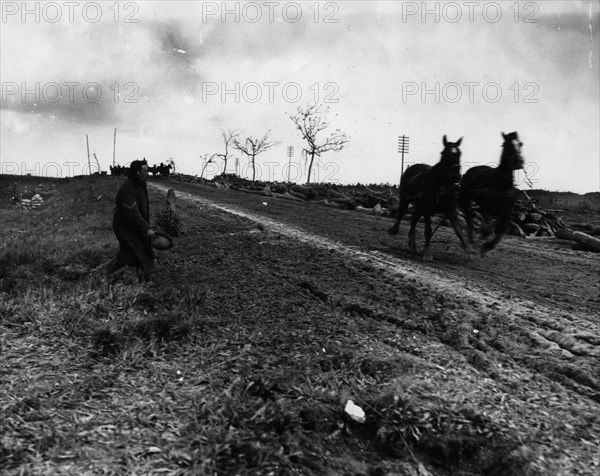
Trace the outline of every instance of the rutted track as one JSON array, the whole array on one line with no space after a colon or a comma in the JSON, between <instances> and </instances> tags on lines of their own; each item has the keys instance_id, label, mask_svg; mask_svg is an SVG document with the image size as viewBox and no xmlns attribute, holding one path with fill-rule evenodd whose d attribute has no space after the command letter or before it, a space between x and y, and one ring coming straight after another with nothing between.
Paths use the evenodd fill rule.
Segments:
<instances>
[{"instance_id":1,"label":"rutted track","mask_svg":"<svg viewBox=\"0 0 600 476\"><path fill-rule=\"evenodd\" d=\"M487 340L470 338L444 342L454 347L463 347L466 354L478 352L495 362L513 361L535 372L539 372L584 396L600 402L600 324L592 311L598 299L589 293L599 292L593 279L597 269L597 256L565 250L555 250L544 243L505 239L490 257L468 259L458 247L456 238L447 230L439 229L433 249L439 261L428 265L403 251L406 229L402 227L400 237L390 238L385 235L386 219L324 207L317 205L269 198L193 185L173 183L169 185L180 191L179 196L201 207L210 207L243 217L259 224L270 232L320 248L340 253L347 260L366 264L375 268L400 289L404 283L422 289L424 294L435 294L448 310L435 325L436 334L445 335L451 326L464 326L468 332L480 332L481 323L485 321ZM166 186L151 184L166 193Z\"/></svg>"},{"instance_id":2,"label":"rutted track","mask_svg":"<svg viewBox=\"0 0 600 476\"><path fill-rule=\"evenodd\" d=\"M250 212L235 206L228 206L217 203L211 200L194 195L184 198L189 200L246 218L267 228L271 231L318 247L339 252L348 258L369 262L393 276L412 280L426 286L442 294L468 300L480 306L488 306L494 302L498 312L538 315L541 320L553 317L559 318L565 313L526 299L500 300L496 292L479 286L474 288L465 281L461 277L426 268L379 251L365 251L358 248L345 245L341 242L306 232L300 228L274 220L265 216ZM468 266L474 268L484 269L473 264ZM166 192L169 188L156 186Z\"/></svg>"}]
</instances>

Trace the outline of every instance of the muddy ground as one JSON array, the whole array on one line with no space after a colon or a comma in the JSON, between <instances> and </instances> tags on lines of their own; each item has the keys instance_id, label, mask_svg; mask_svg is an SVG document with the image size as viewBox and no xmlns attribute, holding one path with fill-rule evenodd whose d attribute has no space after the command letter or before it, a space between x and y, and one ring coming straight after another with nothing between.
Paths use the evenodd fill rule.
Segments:
<instances>
[{"instance_id":1,"label":"muddy ground","mask_svg":"<svg viewBox=\"0 0 600 476\"><path fill-rule=\"evenodd\" d=\"M304 256L308 263L312 261L317 271L306 286L316 298L330 301L338 299L355 300L354 313L396 324L400 329L415 328L461 354L471 364L488 376L509 386L524 386L521 391L541 392L536 398L549 399L546 410L552 411L552 400L561 406L562 397L550 397L534 387L537 376L545 376L550 389L564 391L569 399L588 401L594 406L600 402L600 255L593 253L576 251L551 238L526 239L506 235L498 248L484 256L467 256L461 249L457 238L451 229L440 226L432 240L433 263L427 263L407 250L408 223L404 223L398 236L389 236L386 232L392 223L390 219L300 202L216 189L208 186L176 183L168 186L177 189L185 221L193 224L197 207L211 203L219 209L249 218L271 232L315 246L320 252L328 251L358 265L360 279L353 279L324 262L322 256ZM411 286L411 293L403 288L407 281ZM422 224L417 235L422 241Z\"/></svg>"},{"instance_id":2,"label":"muddy ground","mask_svg":"<svg viewBox=\"0 0 600 476\"><path fill-rule=\"evenodd\" d=\"M7 332L2 341L8 363L3 376L10 385L0 400L8 417L2 455L14 474L43 474L46 467L54 474L194 474L503 475L596 475L600 468L600 323L596 314L600 300L598 254L575 251L552 240L507 237L486 257L466 257L450 229L439 227L432 240L433 264L407 252L407 224L403 224L397 237L386 234L393 220L304 202L271 198L195 184L155 181L149 185L154 217L161 210L168 187L177 190L177 208L185 233L176 239L174 249L158 253L156 286L139 295L123 284L106 292L82 281L76 286L46 263L49 286L61 294L47 320L58 320L69 297L67 287L83 289L83 320L64 345L62 334L46 336L40 320L38 340L31 311L53 293L28 290L28 301L10 288L2 295ZM112 237L109 222L112 197L121 180L106 177L80 183L75 193L60 187L39 211L26 212L26 221L13 208L3 210L9 224L2 236L10 249L13 236L27 236L27 227L60 228L67 208L77 206L80 219L73 217L73 247L82 234L100 259L110 257ZM198 323L191 343L172 338L168 345L146 352L143 362L126 345L105 357L86 329L95 323L131 333L122 323L172 313L183 299ZM21 432L19 418L36 425L42 425L61 437L39 446L34 429ZM366 423L356 423L342 411L349 397L366 411ZM31 372L41 358L59 369L56 376ZM84 405L90 420L68 420L64 417ZM52 389L36 400L36 416L31 418L31 399L42 386ZM106 376L98 389L87 374ZM188 297L199 290L204 294L201 306ZM11 314L13 309L30 313L16 321ZM87 253L81 259L84 267L93 264ZM6 275L18 286L19 274ZM44 224L44 213L57 224Z\"/></svg>"}]
</instances>

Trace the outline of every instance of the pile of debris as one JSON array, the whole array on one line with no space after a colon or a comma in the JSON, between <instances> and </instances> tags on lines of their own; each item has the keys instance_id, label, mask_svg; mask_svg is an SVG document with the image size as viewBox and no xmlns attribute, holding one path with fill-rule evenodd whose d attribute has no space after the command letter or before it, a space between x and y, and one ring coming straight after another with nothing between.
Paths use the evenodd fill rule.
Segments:
<instances>
[{"instance_id":1,"label":"pile of debris","mask_svg":"<svg viewBox=\"0 0 600 476\"><path fill-rule=\"evenodd\" d=\"M311 201L327 206L344 209L363 211L369 211L386 216L393 215L394 206L397 210L398 200L398 194L397 187L373 185L340 186L333 184L317 184L305 185L277 182L273 183L255 182L238 177L233 174L223 174L210 181L205 181L207 185L219 188L225 188L258 195L294 200ZM190 181L187 176L184 181Z\"/></svg>"},{"instance_id":2,"label":"pile of debris","mask_svg":"<svg viewBox=\"0 0 600 476\"><path fill-rule=\"evenodd\" d=\"M7 194L1 194L8 198L10 203L24 210L35 210L39 208L44 204L46 200L51 199L53 195L57 193L56 186L54 183L23 184L15 181L12 186L8 187Z\"/></svg>"},{"instance_id":3,"label":"pile of debris","mask_svg":"<svg viewBox=\"0 0 600 476\"><path fill-rule=\"evenodd\" d=\"M530 198L525 191L522 191L523 198L516 200L512 218L512 233L523 237L530 236L550 236L554 237L557 231L569 227L562 220L563 214L563 210L555 209L542 209L537 207L538 198Z\"/></svg>"},{"instance_id":4,"label":"pile of debris","mask_svg":"<svg viewBox=\"0 0 600 476\"><path fill-rule=\"evenodd\" d=\"M559 230L555 233L556 238L563 240L570 244L572 249L585 251L600 252L600 239L583 232L565 228Z\"/></svg>"},{"instance_id":5,"label":"pile of debris","mask_svg":"<svg viewBox=\"0 0 600 476\"><path fill-rule=\"evenodd\" d=\"M16 204L23 209L28 210L34 210L39 208L43 204L44 200L39 194L36 194L30 199L21 198Z\"/></svg>"}]
</instances>

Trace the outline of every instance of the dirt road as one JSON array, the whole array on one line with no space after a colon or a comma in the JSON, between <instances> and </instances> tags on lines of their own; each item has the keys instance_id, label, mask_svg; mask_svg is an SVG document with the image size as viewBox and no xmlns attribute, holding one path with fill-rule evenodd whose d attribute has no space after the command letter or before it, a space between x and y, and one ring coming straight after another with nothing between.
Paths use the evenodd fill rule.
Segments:
<instances>
[{"instance_id":1,"label":"dirt road","mask_svg":"<svg viewBox=\"0 0 600 476\"><path fill-rule=\"evenodd\" d=\"M391 223L390 219L324 207L316 204L260 196L196 185L173 183L181 198L243 216L276 233L343 254L348 259L360 261L381 270L390 280L414 282L427 293L431 292L455 303L460 310L478 316L489 315L488 321L498 335L514 334L516 328L523 339L522 345L531 350L543 352L545 361L550 354L556 366L551 374L562 368L568 374L563 381L600 402L600 325L597 310L600 306L600 262L597 254L571 250L547 240L527 240L509 236L504 238L497 249L484 257L467 257L461 249L457 238L450 229L441 226L434 235L431 248L436 261L428 263L409 253L406 246L408 226L404 223L398 236L392 238L385 233ZM566 371L573 365L578 369L576 373Z\"/></svg>"},{"instance_id":2,"label":"dirt road","mask_svg":"<svg viewBox=\"0 0 600 476\"><path fill-rule=\"evenodd\" d=\"M422 332L421 354L432 362L445 363L456 353L494 382L493 389L482 383L487 392L507 392L521 402L499 411L521 412L520 421L525 426L547 424L536 422L549 418L557 425L574 418L581 421L576 427L569 423L565 432L566 451L588 454L588 470L597 450L593 442L600 425L597 418L600 399L600 323L596 313L600 299L598 255L567 249L548 240L528 240L507 236L495 251L484 257L467 257L461 249L457 238L448 228L440 227L434 235L431 248L436 261L428 263L406 251L408 224L402 224L399 236L391 237L387 234L391 219L325 207L321 205L256 195L192 184L151 184L162 193L174 187L179 198L179 213L190 226L202 226L203 211L233 214L251 221L273 241L275 237L308 245L319 251L305 260L335 256L352 267L356 279L341 278L335 266L320 262L315 275L305 286L317 299L342 305L353 314L394 324L399 329ZM579 474L588 474L584 467Z\"/></svg>"}]
</instances>

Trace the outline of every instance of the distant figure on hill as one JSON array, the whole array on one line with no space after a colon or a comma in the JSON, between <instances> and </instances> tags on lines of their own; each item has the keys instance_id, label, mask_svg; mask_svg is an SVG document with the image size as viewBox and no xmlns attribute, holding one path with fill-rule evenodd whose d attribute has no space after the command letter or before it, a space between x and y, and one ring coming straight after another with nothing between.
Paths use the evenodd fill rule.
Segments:
<instances>
[{"instance_id":1,"label":"distant figure on hill","mask_svg":"<svg viewBox=\"0 0 600 476\"><path fill-rule=\"evenodd\" d=\"M155 232L150 228L149 217L149 203L146 185L146 179L148 175L148 165L145 160L135 160L130 165L127 179L122 185L117 193L115 201L116 205L113 216L113 230L119 242L119 250L117 254L110 262L105 265L106 274L109 278L114 272L125 266L131 266L137 269L139 283L150 280L154 261L154 252L149 241Z\"/></svg>"}]
</instances>

